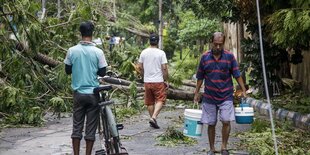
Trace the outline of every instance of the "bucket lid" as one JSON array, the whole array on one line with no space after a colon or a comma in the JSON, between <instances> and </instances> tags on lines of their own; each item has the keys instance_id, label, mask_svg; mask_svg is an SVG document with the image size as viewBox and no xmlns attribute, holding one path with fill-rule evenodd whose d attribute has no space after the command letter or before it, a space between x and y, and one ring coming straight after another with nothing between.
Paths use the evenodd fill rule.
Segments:
<instances>
[{"instance_id":1,"label":"bucket lid","mask_svg":"<svg viewBox=\"0 0 310 155\"><path fill-rule=\"evenodd\" d=\"M185 109L184 115L187 116L197 118L201 118L202 112L202 110L196 109Z\"/></svg>"},{"instance_id":2,"label":"bucket lid","mask_svg":"<svg viewBox=\"0 0 310 155\"><path fill-rule=\"evenodd\" d=\"M250 104L246 103L242 103L238 106L243 107L251 107Z\"/></svg>"},{"instance_id":3,"label":"bucket lid","mask_svg":"<svg viewBox=\"0 0 310 155\"><path fill-rule=\"evenodd\" d=\"M235 110L235 112L242 112L240 111L247 112L252 112L253 114L254 110L252 107L236 107Z\"/></svg>"}]
</instances>

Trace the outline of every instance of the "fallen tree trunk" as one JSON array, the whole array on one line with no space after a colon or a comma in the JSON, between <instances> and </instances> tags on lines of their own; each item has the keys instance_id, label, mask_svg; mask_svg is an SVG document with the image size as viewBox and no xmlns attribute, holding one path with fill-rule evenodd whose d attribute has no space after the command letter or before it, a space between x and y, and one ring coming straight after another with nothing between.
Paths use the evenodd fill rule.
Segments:
<instances>
[{"instance_id":1,"label":"fallen tree trunk","mask_svg":"<svg viewBox=\"0 0 310 155\"><path fill-rule=\"evenodd\" d=\"M133 82L119 78L107 77L105 77L103 78L105 82L112 84L114 84L128 86ZM141 83L137 83L137 86L143 86L143 84Z\"/></svg>"},{"instance_id":2,"label":"fallen tree trunk","mask_svg":"<svg viewBox=\"0 0 310 155\"><path fill-rule=\"evenodd\" d=\"M187 81L183 81L182 84L186 86L193 87L195 88L196 87L196 83L189 80L185 80Z\"/></svg>"},{"instance_id":3,"label":"fallen tree trunk","mask_svg":"<svg viewBox=\"0 0 310 155\"><path fill-rule=\"evenodd\" d=\"M132 28L125 28L126 30L130 32L139 36L145 37L145 38L149 37L149 34L147 34L143 32L136 30Z\"/></svg>"},{"instance_id":4,"label":"fallen tree trunk","mask_svg":"<svg viewBox=\"0 0 310 155\"><path fill-rule=\"evenodd\" d=\"M193 101L194 97L194 91L183 90L177 89L169 88L167 92L167 98L169 99L180 100ZM116 88L123 90L126 92L127 92L130 90L129 86L131 82L123 79L119 79L111 77L104 77L104 81L109 84L115 89ZM144 92L144 88L142 83L138 83L137 89L137 93L141 93Z\"/></svg>"},{"instance_id":5,"label":"fallen tree trunk","mask_svg":"<svg viewBox=\"0 0 310 155\"><path fill-rule=\"evenodd\" d=\"M194 93L187 90L177 89L170 87L167 92L167 97L168 99L181 100L192 101L194 97ZM130 81L118 78L109 77L105 77L103 78L105 82L111 84L114 88L115 89L116 88L127 91L127 93L130 89L129 86L132 82ZM43 64L45 64L51 67L55 67L61 63L61 62L54 60L46 55L40 53L36 53L38 54L33 58ZM139 93L144 92L144 88L142 83L137 83L137 92ZM195 87L194 86L193 84L185 83L184 84L191 87Z\"/></svg>"},{"instance_id":6,"label":"fallen tree trunk","mask_svg":"<svg viewBox=\"0 0 310 155\"><path fill-rule=\"evenodd\" d=\"M47 65L51 67L55 67L60 64L61 64L61 62L53 59L49 57L46 55L39 53L37 53L34 58L36 60L41 63L45 65Z\"/></svg>"},{"instance_id":7,"label":"fallen tree trunk","mask_svg":"<svg viewBox=\"0 0 310 155\"><path fill-rule=\"evenodd\" d=\"M168 91L167 98L169 99L180 100L193 101L194 99L194 93L192 92L180 90L168 89Z\"/></svg>"},{"instance_id":8,"label":"fallen tree trunk","mask_svg":"<svg viewBox=\"0 0 310 155\"><path fill-rule=\"evenodd\" d=\"M176 89L172 87L168 89L167 96L168 99L180 100L193 101L194 95L193 91L184 90L180 89ZM127 87L133 82L119 78L105 77L103 78L105 82L110 84L115 88L116 88L128 91L131 88ZM54 67L61 63L52 59L45 55L38 53L35 58L38 61L44 64L46 64L52 67ZM137 83L137 89L139 93L144 92L143 84L141 83ZM195 88L195 85L191 83L184 83L184 85Z\"/></svg>"},{"instance_id":9,"label":"fallen tree trunk","mask_svg":"<svg viewBox=\"0 0 310 155\"><path fill-rule=\"evenodd\" d=\"M40 53L36 53L33 58L35 60L41 63L42 64L47 65L51 67L55 67L60 64L61 64L61 62L57 60L55 60L52 58L44 54ZM28 46L24 43L17 43L16 45L16 49L21 52L29 55L30 53Z\"/></svg>"}]
</instances>

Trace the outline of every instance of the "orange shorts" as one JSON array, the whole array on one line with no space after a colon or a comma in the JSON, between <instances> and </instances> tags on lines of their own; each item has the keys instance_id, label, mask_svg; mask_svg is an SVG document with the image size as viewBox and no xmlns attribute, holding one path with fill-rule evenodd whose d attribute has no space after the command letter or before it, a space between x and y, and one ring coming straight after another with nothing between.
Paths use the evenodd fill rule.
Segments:
<instances>
[{"instance_id":1,"label":"orange shorts","mask_svg":"<svg viewBox=\"0 0 310 155\"><path fill-rule=\"evenodd\" d=\"M160 82L162 83L144 83L145 93L144 92L144 97L145 105L153 105L157 102L162 102L163 104L165 103L167 94L166 93L166 84L165 86L164 82Z\"/></svg>"}]
</instances>

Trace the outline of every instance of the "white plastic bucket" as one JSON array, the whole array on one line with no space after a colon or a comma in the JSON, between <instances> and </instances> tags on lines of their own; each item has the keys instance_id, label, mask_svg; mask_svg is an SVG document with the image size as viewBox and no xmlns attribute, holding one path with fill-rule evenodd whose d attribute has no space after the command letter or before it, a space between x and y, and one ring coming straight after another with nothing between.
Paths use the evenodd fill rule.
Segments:
<instances>
[{"instance_id":1,"label":"white plastic bucket","mask_svg":"<svg viewBox=\"0 0 310 155\"><path fill-rule=\"evenodd\" d=\"M198 138L202 136L202 127L203 125L200 121L202 113L202 111L197 109L185 109L184 116L185 114L184 123L184 127L183 134L186 136L194 138Z\"/></svg>"},{"instance_id":2,"label":"white plastic bucket","mask_svg":"<svg viewBox=\"0 0 310 155\"><path fill-rule=\"evenodd\" d=\"M251 107L236 107L235 110L235 115L236 123L241 124L251 124L253 121L254 113L254 109Z\"/></svg>"}]
</instances>

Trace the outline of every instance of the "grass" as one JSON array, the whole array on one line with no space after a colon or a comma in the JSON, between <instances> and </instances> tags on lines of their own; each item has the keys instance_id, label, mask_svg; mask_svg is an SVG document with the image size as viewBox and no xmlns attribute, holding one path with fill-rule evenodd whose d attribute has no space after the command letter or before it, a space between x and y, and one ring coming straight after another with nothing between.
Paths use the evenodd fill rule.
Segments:
<instances>
[{"instance_id":1,"label":"grass","mask_svg":"<svg viewBox=\"0 0 310 155\"><path fill-rule=\"evenodd\" d=\"M193 145L197 144L197 140L194 139L186 136L180 131L175 129L174 127L169 126L164 133L156 137L156 141L157 139L159 143L156 145L163 146L172 147L183 144L188 145Z\"/></svg>"},{"instance_id":2,"label":"grass","mask_svg":"<svg viewBox=\"0 0 310 155\"><path fill-rule=\"evenodd\" d=\"M252 154L272 155L275 154L273 141L272 137L272 133L270 128L270 124L268 121L258 118L253 123L250 131L239 133L237 133L237 136L241 141L237 147L242 150L248 150ZM297 154L300 155L310 155L309 145L310 147L310 133L302 130L293 128L288 122L283 124L283 122L276 122L276 130L275 128L276 133L278 150L279 155Z\"/></svg>"}]
</instances>

